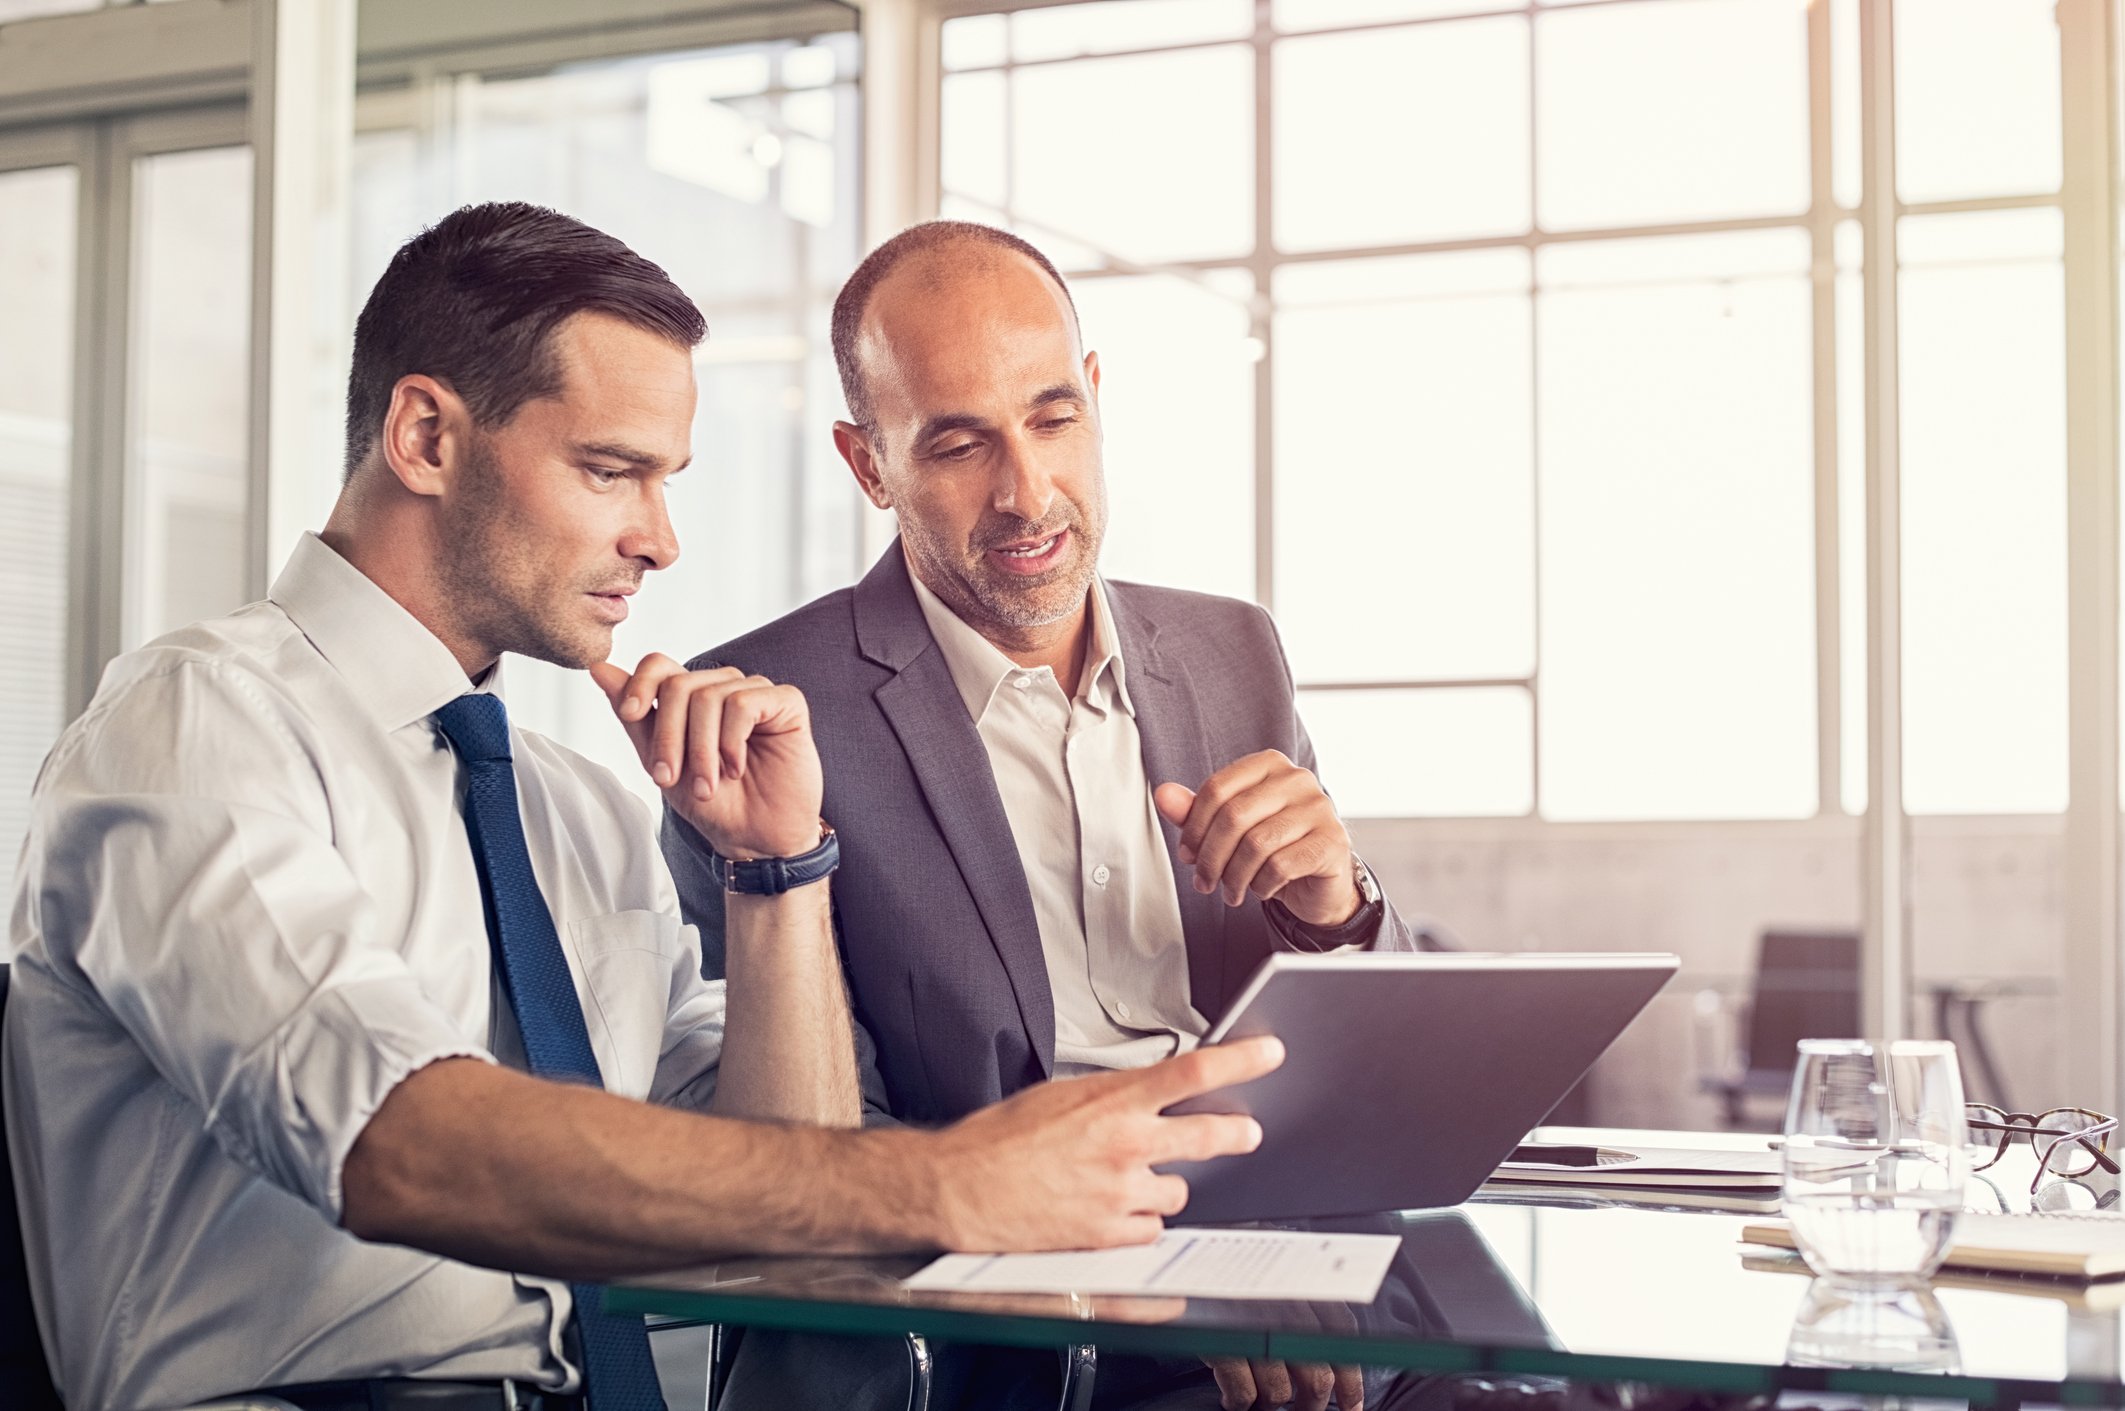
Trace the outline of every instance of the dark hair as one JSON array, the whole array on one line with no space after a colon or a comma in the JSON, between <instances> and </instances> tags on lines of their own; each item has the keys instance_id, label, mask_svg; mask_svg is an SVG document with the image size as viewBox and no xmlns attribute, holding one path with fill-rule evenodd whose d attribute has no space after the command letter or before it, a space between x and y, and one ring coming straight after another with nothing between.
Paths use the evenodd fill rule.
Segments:
<instances>
[{"instance_id":1,"label":"dark hair","mask_svg":"<svg viewBox=\"0 0 2125 1411\"><path fill-rule=\"evenodd\" d=\"M837 296L831 319L831 344L845 399L853 422L875 437L876 431L873 409L855 350L862 320L875 289L906 259L961 243L985 246L1018 254L1034 262L1061 290L1075 320L1075 303L1061 274L1042 252L1016 234L983 224L954 220L936 220L910 226L882 243L861 262Z\"/></svg>"},{"instance_id":2,"label":"dark hair","mask_svg":"<svg viewBox=\"0 0 2125 1411\"><path fill-rule=\"evenodd\" d=\"M707 335L703 315L662 269L609 235L550 209L519 201L464 206L401 246L372 291L356 323L347 398L345 473L351 474L376 442L397 381L410 374L427 374L449 383L481 426L506 423L526 401L560 392L563 375L551 351L550 336L560 323L577 312L603 312L690 350Z\"/></svg>"}]
</instances>

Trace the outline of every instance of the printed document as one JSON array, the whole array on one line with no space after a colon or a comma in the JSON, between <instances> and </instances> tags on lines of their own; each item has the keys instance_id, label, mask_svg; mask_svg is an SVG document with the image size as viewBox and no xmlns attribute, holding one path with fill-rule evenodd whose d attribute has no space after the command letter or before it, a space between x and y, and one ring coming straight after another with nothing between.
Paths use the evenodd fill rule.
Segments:
<instances>
[{"instance_id":1,"label":"printed document","mask_svg":"<svg viewBox=\"0 0 2125 1411\"><path fill-rule=\"evenodd\" d=\"M1166 1231L1152 1244L1087 1252L943 1256L906 1280L903 1287L918 1291L1148 1295L1236 1299L1322 1301L1368 1304L1375 1298L1402 1240L1394 1235L1258 1230L1177 1229Z\"/></svg>"}]
</instances>

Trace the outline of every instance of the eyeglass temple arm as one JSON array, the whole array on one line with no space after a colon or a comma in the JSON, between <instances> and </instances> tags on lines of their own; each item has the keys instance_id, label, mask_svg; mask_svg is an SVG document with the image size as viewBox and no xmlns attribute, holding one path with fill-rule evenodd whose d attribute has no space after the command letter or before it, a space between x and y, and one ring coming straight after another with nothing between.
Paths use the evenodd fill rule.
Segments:
<instances>
[{"instance_id":1,"label":"eyeglass temple arm","mask_svg":"<svg viewBox=\"0 0 2125 1411\"><path fill-rule=\"evenodd\" d=\"M2058 1134L2044 1149L2040 1169L2049 1165L2050 1156L2057 1146L2068 1140L2075 1141L2085 1149L2107 1173L2114 1175L2122 1174L2120 1164L2111 1157L2093 1140L2115 1130L2117 1126L2117 1119L2107 1119L2078 1131ZM2036 1134L2032 1131L2032 1144ZM1990 1128L1995 1124L1983 1124Z\"/></svg>"}]
</instances>

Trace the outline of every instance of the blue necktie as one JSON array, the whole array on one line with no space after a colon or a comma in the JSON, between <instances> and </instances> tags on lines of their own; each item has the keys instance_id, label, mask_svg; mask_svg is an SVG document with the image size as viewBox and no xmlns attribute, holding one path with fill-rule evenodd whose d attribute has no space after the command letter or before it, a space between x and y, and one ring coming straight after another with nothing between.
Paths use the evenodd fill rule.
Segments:
<instances>
[{"instance_id":1,"label":"blue necktie","mask_svg":"<svg viewBox=\"0 0 2125 1411\"><path fill-rule=\"evenodd\" d=\"M572 977L551 915L533 873L518 806L506 709L498 696L468 693L443 706L434 717L469 770L464 811L481 885L488 932L532 1072L544 1078L603 1086ZM589 1411L665 1411L643 1320L602 1313L597 1285L571 1284Z\"/></svg>"}]
</instances>

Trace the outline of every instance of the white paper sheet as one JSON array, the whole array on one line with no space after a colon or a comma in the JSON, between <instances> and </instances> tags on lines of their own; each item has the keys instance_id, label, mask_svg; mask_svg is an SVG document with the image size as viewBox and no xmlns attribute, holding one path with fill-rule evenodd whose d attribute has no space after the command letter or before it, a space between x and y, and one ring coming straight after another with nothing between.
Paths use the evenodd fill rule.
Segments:
<instances>
[{"instance_id":1,"label":"white paper sheet","mask_svg":"<svg viewBox=\"0 0 2125 1411\"><path fill-rule=\"evenodd\" d=\"M1398 1236L1261 1230L1180 1229L1166 1231L1152 1244L1088 1252L943 1256L903 1282L909 1290L1101 1294L1371 1303L1401 1242Z\"/></svg>"}]
</instances>

